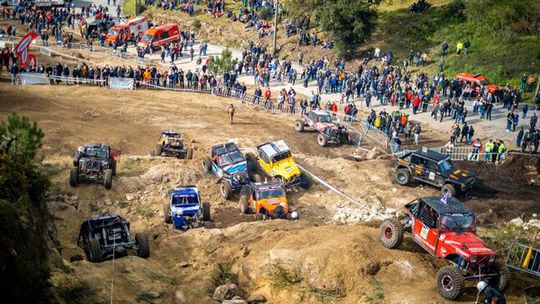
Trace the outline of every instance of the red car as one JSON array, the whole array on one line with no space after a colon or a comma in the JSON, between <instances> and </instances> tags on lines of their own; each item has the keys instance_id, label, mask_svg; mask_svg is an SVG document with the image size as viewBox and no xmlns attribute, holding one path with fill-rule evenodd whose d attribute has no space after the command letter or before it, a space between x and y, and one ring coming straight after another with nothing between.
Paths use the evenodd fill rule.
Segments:
<instances>
[{"instance_id":1,"label":"red car","mask_svg":"<svg viewBox=\"0 0 540 304\"><path fill-rule=\"evenodd\" d=\"M500 87L493 84L490 84L488 79L484 76L480 74L462 73L459 74L455 76L457 80L462 81L476 85L476 92L478 92L478 88L482 86L486 86L488 88L489 92L493 94L494 91L500 89Z\"/></svg>"},{"instance_id":2,"label":"red car","mask_svg":"<svg viewBox=\"0 0 540 304\"><path fill-rule=\"evenodd\" d=\"M410 233L414 242L431 254L441 259L447 260L450 265L440 268L435 279L438 292L446 299L455 300L464 292L464 280L487 280L491 285L496 286L500 290L504 290L508 283L508 274L506 268L496 261L496 254L476 234L475 215L459 201L452 197L443 196L442 198L432 197L425 197L417 199L405 205L402 211L403 215L382 221L380 228L380 240L383 246L392 249L397 248L401 243L405 232Z\"/></svg>"}]
</instances>

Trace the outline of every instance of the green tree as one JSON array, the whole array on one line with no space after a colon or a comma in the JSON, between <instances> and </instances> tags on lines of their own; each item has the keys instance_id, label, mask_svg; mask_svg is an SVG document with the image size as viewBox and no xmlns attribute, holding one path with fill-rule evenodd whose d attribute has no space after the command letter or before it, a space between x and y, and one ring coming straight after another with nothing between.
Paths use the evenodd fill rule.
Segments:
<instances>
[{"instance_id":1,"label":"green tree","mask_svg":"<svg viewBox=\"0 0 540 304\"><path fill-rule=\"evenodd\" d=\"M210 57L209 62L209 70L214 72L217 68L217 71L222 72L228 72L233 70L238 60L232 57L232 52L227 48L222 51L222 52L220 57L213 57L215 56Z\"/></svg>"},{"instance_id":2,"label":"green tree","mask_svg":"<svg viewBox=\"0 0 540 304\"><path fill-rule=\"evenodd\" d=\"M356 0L334 0L330 1L325 1L324 5L317 10L316 14L322 29L331 33L336 38L336 48L339 54L343 56L350 56L350 50L355 48L359 44L367 40L374 29L374 25L376 17L376 12L363 2Z\"/></svg>"}]
</instances>

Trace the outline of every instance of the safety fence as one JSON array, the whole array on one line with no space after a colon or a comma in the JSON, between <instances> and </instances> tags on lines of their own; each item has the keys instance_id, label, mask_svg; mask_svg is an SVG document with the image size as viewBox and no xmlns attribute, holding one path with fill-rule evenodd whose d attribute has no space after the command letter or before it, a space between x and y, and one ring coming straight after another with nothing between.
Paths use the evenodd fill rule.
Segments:
<instances>
[{"instance_id":1,"label":"safety fence","mask_svg":"<svg viewBox=\"0 0 540 304\"><path fill-rule=\"evenodd\" d=\"M514 243L510 246L506 260L506 264L509 268L535 276L540 277L540 250L536 249L531 246L525 245L518 243Z\"/></svg>"}]
</instances>

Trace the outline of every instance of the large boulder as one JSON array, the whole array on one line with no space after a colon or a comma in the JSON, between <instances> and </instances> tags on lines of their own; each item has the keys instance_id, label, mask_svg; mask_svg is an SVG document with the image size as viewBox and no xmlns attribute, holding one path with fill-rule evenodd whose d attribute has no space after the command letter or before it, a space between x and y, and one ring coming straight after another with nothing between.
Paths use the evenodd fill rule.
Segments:
<instances>
[{"instance_id":1,"label":"large boulder","mask_svg":"<svg viewBox=\"0 0 540 304\"><path fill-rule=\"evenodd\" d=\"M217 287L214 292L213 297L214 300L219 301L230 300L234 298L238 292L238 288L236 284L230 283L232 284L224 284Z\"/></svg>"}]
</instances>

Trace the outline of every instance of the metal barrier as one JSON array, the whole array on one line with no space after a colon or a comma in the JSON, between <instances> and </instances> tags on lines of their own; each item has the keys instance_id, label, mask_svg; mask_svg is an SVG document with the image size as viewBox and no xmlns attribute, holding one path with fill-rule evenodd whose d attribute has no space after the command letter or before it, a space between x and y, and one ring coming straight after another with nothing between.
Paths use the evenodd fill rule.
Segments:
<instances>
[{"instance_id":1,"label":"metal barrier","mask_svg":"<svg viewBox=\"0 0 540 304\"><path fill-rule=\"evenodd\" d=\"M449 156L451 161L474 161L495 162L503 160L507 154L507 150L502 153L496 153L481 151L477 151L470 147L440 147L430 149Z\"/></svg>"},{"instance_id":2,"label":"metal barrier","mask_svg":"<svg viewBox=\"0 0 540 304\"><path fill-rule=\"evenodd\" d=\"M535 276L540 277L540 250L529 246L517 243L514 243L510 246L506 260L506 265L510 268L522 272L530 274Z\"/></svg>"}]
</instances>

